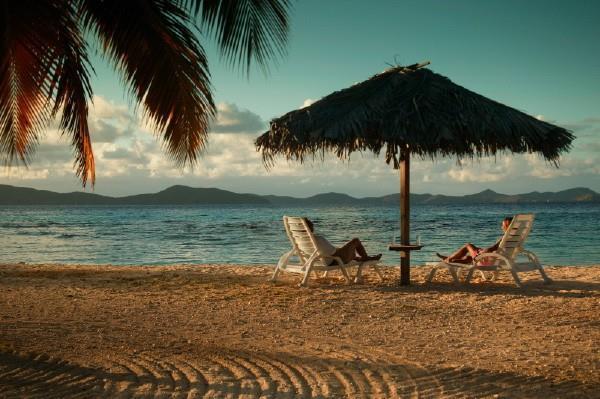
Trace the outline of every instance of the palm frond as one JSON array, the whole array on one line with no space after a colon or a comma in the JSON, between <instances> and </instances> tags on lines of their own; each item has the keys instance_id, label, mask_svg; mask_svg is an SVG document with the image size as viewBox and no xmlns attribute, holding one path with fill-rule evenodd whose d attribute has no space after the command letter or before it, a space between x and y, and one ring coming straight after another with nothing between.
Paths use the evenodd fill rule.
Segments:
<instances>
[{"instance_id":1,"label":"palm frond","mask_svg":"<svg viewBox=\"0 0 600 399\"><path fill-rule=\"evenodd\" d=\"M291 7L289 0L186 0L182 2L194 11L199 17L202 22L202 27L206 27L208 33L215 37L219 45L222 57L233 65L242 65L247 72L250 68L253 58L263 70L267 72L269 60L285 55L289 29L289 11Z\"/></svg>"},{"instance_id":2,"label":"palm frond","mask_svg":"<svg viewBox=\"0 0 600 399\"><path fill-rule=\"evenodd\" d=\"M3 23L0 54L0 152L9 166L18 160L27 165L40 138L44 134L50 120L62 111L60 127L63 132L71 136L76 158L76 170L84 186L89 178L94 183L94 162L87 121L87 101L91 95L88 79L85 44L80 36L73 4L69 1L35 0L25 0L17 2L8 2L0 8L0 17Z\"/></svg>"},{"instance_id":3,"label":"palm frond","mask_svg":"<svg viewBox=\"0 0 600 399\"><path fill-rule=\"evenodd\" d=\"M59 127L63 133L71 136L71 141L75 154L75 164L76 172L85 187L88 180L95 185L95 165L88 123L88 102L92 96L92 92L89 80L88 68L91 68L87 57L86 44L82 37L77 23L76 14L77 10L71 6L70 2L66 2L60 25L59 38L57 45L57 64L54 70L53 79L50 92L50 96L54 97L54 106L52 112L53 117L62 109L62 113Z\"/></svg>"},{"instance_id":4,"label":"palm frond","mask_svg":"<svg viewBox=\"0 0 600 399\"><path fill-rule=\"evenodd\" d=\"M32 10L32 1L6 2L0 9L0 154L6 164L11 165L18 160L27 164L37 144L49 117L49 108L45 88L49 78L48 69L41 60L46 54L48 39L52 37L52 27L44 25L45 19L56 15L50 1L35 2L36 7Z\"/></svg>"},{"instance_id":5,"label":"palm frond","mask_svg":"<svg viewBox=\"0 0 600 399\"><path fill-rule=\"evenodd\" d=\"M209 123L216 111L210 87L208 65L203 49L190 29L191 24L185 11L173 2L164 0L82 0L83 25L97 34L108 57L112 59L128 85L133 96L143 108L144 116L150 120L162 136L168 152L178 165L193 164L206 144Z\"/></svg>"}]
</instances>

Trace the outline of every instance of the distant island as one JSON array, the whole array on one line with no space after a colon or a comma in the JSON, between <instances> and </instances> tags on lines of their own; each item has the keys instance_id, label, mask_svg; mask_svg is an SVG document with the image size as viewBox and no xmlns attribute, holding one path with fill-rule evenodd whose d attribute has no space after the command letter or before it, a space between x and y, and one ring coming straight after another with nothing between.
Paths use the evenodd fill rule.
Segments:
<instances>
[{"instance_id":1,"label":"distant island","mask_svg":"<svg viewBox=\"0 0 600 399\"><path fill-rule=\"evenodd\" d=\"M397 205L399 201L399 194L392 194L379 197L356 198L346 194L334 193L324 193L305 198L284 196L237 193L216 188L196 188L180 185L173 186L157 193L143 194L120 197L113 197L83 192L60 193L44 190L6 185L0 185L0 205L182 205L205 204L241 204L271 206L378 206ZM535 192L513 195L508 195L486 190L479 193L462 196L455 196L424 194L411 194L411 204L447 205L452 204L508 204L541 203L600 203L600 194L588 188L574 188L557 192Z\"/></svg>"}]
</instances>

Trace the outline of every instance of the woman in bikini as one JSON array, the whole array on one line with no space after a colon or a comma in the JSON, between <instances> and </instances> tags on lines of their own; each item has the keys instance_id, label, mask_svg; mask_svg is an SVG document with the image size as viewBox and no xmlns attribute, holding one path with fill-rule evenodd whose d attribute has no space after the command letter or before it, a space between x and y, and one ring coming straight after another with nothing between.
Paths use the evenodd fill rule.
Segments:
<instances>
[{"instance_id":1,"label":"woman in bikini","mask_svg":"<svg viewBox=\"0 0 600 399\"><path fill-rule=\"evenodd\" d=\"M494 252L498 249L501 239L494 244L490 247L486 248L481 248L471 243L468 243L463 246L454 253L448 256L445 256L437 253L435 254L446 262L457 263L463 263L467 264L472 263L473 259L482 253L487 253ZM507 230L511 223L513 218L511 217L506 217L502 222L502 229L504 233Z\"/></svg>"},{"instance_id":2,"label":"woman in bikini","mask_svg":"<svg viewBox=\"0 0 600 399\"><path fill-rule=\"evenodd\" d=\"M353 238L341 247L336 247L323 237L313 233L315 239L317 248L322 255L329 256L335 256L341 258L344 263L347 263L353 260L362 262L370 260L379 260L382 256L382 254L378 254L373 256L369 256L361 241L357 238ZM314 225L308 218L305 218L306 223L310 230L314 233Z\"/></svg>"}]
</instances>

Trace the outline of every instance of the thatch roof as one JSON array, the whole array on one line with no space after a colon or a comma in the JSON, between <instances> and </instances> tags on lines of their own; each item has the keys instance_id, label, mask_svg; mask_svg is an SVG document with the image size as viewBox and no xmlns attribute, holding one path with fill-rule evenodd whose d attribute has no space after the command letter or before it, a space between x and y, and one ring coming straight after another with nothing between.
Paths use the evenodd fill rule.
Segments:
<instances>
[{"instance_id":1,"label":"thatch roof","mask_svg":"<svg viewBox=\"0 0 600 399\"><path fill-rule=\"evenodd\" d=\"M561 153L568 150L574 137L570 131L543 121L454 84L447 78L421 66L393 67L363 82L333 93L307 107L293 111L271 121L270 130L259 137L256 142L257 149L262 152L264 163L270 165L278 155L303 162L307 157L324 157L325 152L332 151L342 159L347 159L352 152L369 150L377 154L385 150L386 162L392 161L397 168L400 150L408 145L411 153L424 157L455 156L459 158L489 155L504 151L519 153L530 152L539 152L548 160L556 163Z\"/></svg>"}]
</instances>

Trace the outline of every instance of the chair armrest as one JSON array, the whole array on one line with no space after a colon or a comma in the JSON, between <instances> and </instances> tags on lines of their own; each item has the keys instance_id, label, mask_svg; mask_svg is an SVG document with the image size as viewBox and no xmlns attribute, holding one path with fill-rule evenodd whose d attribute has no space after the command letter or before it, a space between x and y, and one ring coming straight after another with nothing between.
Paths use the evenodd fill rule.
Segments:
<instances>
[{"instance_id":1,"label":"chair armrest","mask_svg":"<svg viewBox=\"0 0 600 399\"><path fill-rule=\"evenodd\" d=\"M539 260L536 254L528 250L522 249L520 250L520 254L522 254L526 256L531 262L538 264L540 264Z\"/></svg>"},{"instance_id":2,"label":"chair armrest","mask_svg":"<svg viewBox=\"0 0 600 399\"><path fill-rule=\"evenodd\" d=\"M287 252L283 255L280 258L277 265L278 268L284 268L286 265L290 257L292 257L296 251L293 247L291 250Z\"/></svg>"},{"instance_id":3,"label":"chair armrest","mask_svg":"<svg viewBox=\"0 0 600 399\"><path fill-rule=\"evenodd\" d=\"M311 265L315 262L319 260L321 260L328 266L334 266L332 265L328 265L329 261L333 260L341 266L345 265L344 264L340 257L334 256L330 256L322 255L317 251L315 251L310 257L306 263L306 265Z\"/></svg>"},{"instance_id":4,"label":"chair armrest","mask_svg":"<svg viewBox=\"0 0 600 399\"><path fill-rule=\"evenodd\" d=\"M474 267L482 266L486 266L484 265L479 265L478 263L483 261L484 259L488 258L492 258L497 259L503 262L509 267L513 264L512 263L508 258L501 254L497 252L491 252L487 253L482 253L473 259L474 265Z\"/></svg>"}]
</instances>

